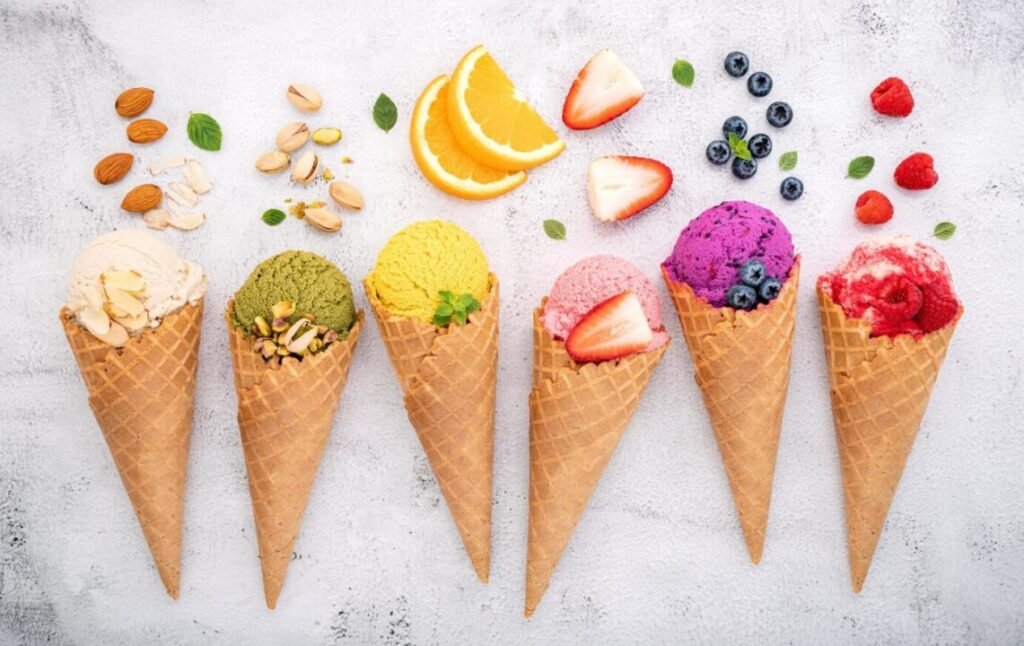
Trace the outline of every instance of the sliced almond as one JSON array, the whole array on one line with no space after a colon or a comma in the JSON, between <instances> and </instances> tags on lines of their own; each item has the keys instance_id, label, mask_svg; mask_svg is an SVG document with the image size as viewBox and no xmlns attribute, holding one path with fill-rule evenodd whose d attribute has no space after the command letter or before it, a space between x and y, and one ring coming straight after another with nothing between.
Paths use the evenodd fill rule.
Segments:
<instances>
[{"instance_id":1,"label":"sliced almond","mask_svg":"<svg viewBox=\"0 0 1024 646\"><path fill-rule=\"evenodd\" d=\"M319 230L327 232L335 232L341 229L342 223L341 218L332 210L325 208L306 208L303 219Z\"/></svg>"},{"instance_id":2,"label":"sliced almond","mask_svg":"<svg viewBox=\"0 0 1024 646\"><path fill-rule=\"evenodd\" d=\"M109 316L101 309L91 306L86 306L78 312L78 320L89 332L95 336L106 334L109 330L111 323Z\"/></svg>"},{"instance_id":3,"label":"sliced almond","mask_svg":"<svg viewBox=\"0 0 1024 646\"><path fill-rule=\"evenodd\" d=\"M294 152L303 146L307 141L310 135L309 128L307 124L300 122L293 122L286 125L278 132L275 142L278 149L283 152L288 153Z\"/></svg>"},{"instance_id":4,"label":"sliced almond","mask_svg":"<svg viewBox=\"0 0 1024 646\"><path fill-rule=\"evenodd\" d=\"M108 284L103 286L107 299L107 312L115 318L134 317L139 315L145 312L145 308L139 300L127 292L123 290Z\"/></svg>"},{"instance_id":5,"label":"sliced almond","mask_svg":"<svg viewBox=\"0 0 1024 646\"><path fill-rule=\"evenodd\" d=\"M97 339L114 347L122 347L128 342L129 336L125 328L117 322L111 322L108 331L103 334L94 334Z\"/></svg>"},{"instance_id":6,"label":"sliced almond","mask_svg":"<svg viewBox=\"0 0 1024 646\"><path fill-rule=\"evenodd\" d=\"M166 209L153 209L148 211L143 215L143 219L148 227L159 230L166 229L169 224L170 214Z\"/></svg>"},{"instance_id":7,"label":"sliced almond","mask_svg":"<svg viewBox=\"0 0 1024 646\"><path fill-rule=\"evenodd\" d=\"M171 168L177 168L185 165L188 159L182 154L165 157L150 166L149 171L151 175L156 176Z\"/></svg>"},{"instance_id":8,"label":"sliced almond","mask_svg":"<svg viewBox=\"0 0 1024 646\"><path fill-rule=\"evenodd\" d=\"M190 188L197 194L204 194L210 191L213 184L209 179L201 165L196 160L188 160L185 166L184 173L185 179Z\"/></svg>"},{"instance_id":9,"label":"sliced almond","mask_svg":"<svg viewBox=\"0 0 1024 646\"><path fill-rule=\"evenodd\" d=\"M271 151L260 156L255 163L255 167L260 171L264 173L274 173L282 171L290 165L290 157L287 152L277 151Z\"/></svg>"},{"instance_id":10,"label":"sliced almond","mask_svg":"<svg viewBox=\"0 0 1024 646\"><path fill-rule=\"evenodd\" d=\"M340 180L329 183L329 193L332 199L340 205L347 208L355 210L360 210L364 207L364 202L362 197L358 190L352 185L347 182Z\"/></svg>"},{"instance_id":11,"label":"sliced almond","mask_svg":"<svg viewBox=\"0 0 1024 646\"><path fill-rule=\"evenodd\" d=\"M144 311L140 315L132 317L119 317L114 319L114 323L121 325L129 332L138 332L147 326L149 322L148 314Z\"/></svg>"},{"instance_id":12,"label":"sliced almond","mask_svg":"<svg viewBox=\"0 0 1024 646\"><path fill-rule=\"evenodd\" d=\"M138 294L144 292L146 287L146 283L143 277L138 272L131 270L123 270L119 271L108 271L101 274L101 281L105 287L114 287L132 294Z\"/></svg>"},{"instance_id":13,"label":"sliced almond","mask_svg":"<svg viewBox=\"0 0 1024 646\"><path fill-rule=\"evenodd\" d=\"M308 185L316 178L319 165L319 157L312 151L306 151L298 160L293 167L292 176L293 180L303 185Z\"/></svg>"},{"instance_id":14,"label":"sliced almond","mask_svg":"<svg viewBox=\"0 0 1024 646\"><path fill-rule=\"evenodd\" d=\"M188 184L180 182L171 183L167 194L171 199L180 205L191 208L197 205L199 198Z\"/></svg>"},{"instance_id":15,"label":"sliced almond","mask_svg":"<svg viewBox=\"0 0 1024 646\"><path fill-rule=\"evenodd\" d=\"M205 214L200 212L186 212L179 215L171 217L169 221L170 226L178 229L187 231L196 229L204 223L206 219Z\"/></svg>"},{"instance_id":16,"label":"sliced almond","mask_svg":"<svg viewBox=\"0 0 1024 646\"><path fill-rule=\"evenodd\" d=\"M286 95L289 101L297 108L304 111L316 111L322 106L322 100L320 94L313 88L307 85L301 84L293 84L288 87Z\"/></svg>"}]
</instances>

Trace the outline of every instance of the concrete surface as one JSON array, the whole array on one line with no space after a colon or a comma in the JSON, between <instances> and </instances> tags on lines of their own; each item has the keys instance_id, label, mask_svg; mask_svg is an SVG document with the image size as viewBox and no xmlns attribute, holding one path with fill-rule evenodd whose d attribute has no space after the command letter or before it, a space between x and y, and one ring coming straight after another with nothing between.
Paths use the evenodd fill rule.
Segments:
<instances>
[{"instance_id":1,"label":"concrete surface","mask_svg":"<svg viewBox=\"0 0 1024 646\"><path fill-rule=\"evenodd\" d=\"M467 3L101 2L0 1L0 205L0 262L14 289L0 380L0 644L668 643L1022 643L1024 630L1023 307L1017 285L1024 218L1023 104L1024 6L1015 1L801 2ZM805 258L793 372L765 555L759 568L747 559L725 478L675 320L668 326L675 339L532 620L522 619L526 525L530 313L559 270L588 253L615 252L637 262L653 277L680 227L702 209L729 197L756 200L781 213ZM449 217L477 236L502 280L503 303L491 584L477 583L400 402L400 392L373 324L361 344L277 611L265 611L220 309L256 261L293 246L322 252L359 280L388 236L411 219ZM134 182L159 155L190 150L184 127L190 109L214 114L226 132L221 153L196 153L216 183L202 230L161 236L209 271L210 285L188 487L181 601L166 598L56 320L74 254L91 238L113 228L141 226L117 207L128 183L102 188L90 176L96 159L128 146L111 104L123 88L142 84L158 90L148 116L166 120L172 131L154 147L138 147ZM850 592L838 468L812 289L813 279L872 232L853 222L852 202L867 187L889 192L898 215L883 231L928 236L939 219L960 225L953 240L934 243L947 256L966 307L862 595ZM599 47L612 47L644 81L649 93L629 115L593 133L564 133L569 149L510 196L477 205L448 198L421 179L406 144L409 113L420 89L479 41L485 43L538 109L557 125L562 99L577 70ZM290 188L284 176L261 177L251 165L283 124L299 117L282 96L289 82L307 82L322 90L326 107L309 122L342 127L346 138L324 158L364 192L368 207L335 236L319 234L293 219L271 230L258 217L287 196L310 200L325 191ZM771 99L789 100L797 118L775 137L776 157L744 185L704 160L703 149L729 114L742 114L760 131L764 104L721 71L721 59L736 48L776 79ZM588 160L608 152L650 155L670 163L678 178L670 195L649 213L622 225L600 225L588 213L584 183ZM919 106L908 120L874 116L866 96L877 82L894 73L910 81ZM942 180L932 191L912 195L892 185L894 164L916 149L934 154ZM778 197L777 153L798 149L806 196L792 205ZM395 98L399 125L387 135L373 125L370 108L380 91ZM844 180L846 163L858 154L873 154L879 165L865 181ZM674 84L669 70L678 56L694 62L698 80L689 91ZM568 241L549 241L540 223L551 216L567 223Z\"/></svg>"}]
</instances>

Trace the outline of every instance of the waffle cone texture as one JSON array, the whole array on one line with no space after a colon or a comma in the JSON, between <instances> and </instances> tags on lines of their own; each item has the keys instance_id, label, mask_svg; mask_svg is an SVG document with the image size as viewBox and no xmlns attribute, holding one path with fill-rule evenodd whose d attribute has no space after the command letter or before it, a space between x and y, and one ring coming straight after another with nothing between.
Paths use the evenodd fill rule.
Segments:
<instances>
[{"instance_id":1,"label":"waffle cone texture","mask_svg":"<svg viewBox=\"0 0 1024 646\"><path fill-rule=\"evenodd\" d=\"M404 403L409 419L419 438L476 573L481 581L487 582L489 577L495 394L497 376L499 289L497 278L491 273L489 293L466 325L452 324L442 329L418 319L392 316L382 305L368 283L363 284L382 338L404 394Z\"/></svg>"},{"instance_id":2,"label":"waffle cone texture","mask_svg":"<svg viewBox=\"0 0 1024 646\"><path fill-rule=\"evenodd\" d=\"M140 336L131 338L123 348L116 349L97 339L80 325L68 310L61 310L60 319L88 391L88 401L109 448L150 549L160 577L169 595L176 599L179 595L180 568L186 474L192 425L203 304L202 300L164 318L156 328L147 328Z\"/></svg>"},{"instance_id":3,"label":"waffle cone texture","mask_svg":"<svg viewBox=\"0 0 1024 646\"><path fill-rule=\"evenodd\" d=\"M729 307L714 307L695 294L689 285L675 281L662 267L663 278L676 309L695 371L695 376L716 437L750 558L757 565L761 560L766 535L775 466L790 373L800 261L798 256L776 300L750 311L737 310Z\"/></svg>"},{"instance_id":4,"label":"waffle cone texture","mask_svg":"<svg viewBox=\"0 0 1024 646\"><path fill-rule=\"evenodd\" d=\"M578 364L568 355L563 343L550 335L542 324L543 302L534 314L534 348L532 388L529 398L530 414L530 453L529 524L525 603L525 616L531 616L549 585L551 577L594 490L639 403L650 378L667 348L668 342L657 349L631 355L616 361Z\"/></svg>"},{"instance_id":5,"label":"waffle cone texture","mask_svg":"<svg viewBox=\"0 0 1024 646\"><path fill-rule=\"evenodd\" d=\"M238 421L245 458L260 556L267 608L275 608L285 579L306 506L346 383L352 358L363 324L362 312L345 338L329 345L326 350L302 359L288 358L276 369L253 349L253 339L233 324L233 302L229 302L226 317L238 404Z\"/></svg>"},{"instance_id":6,"label":"waffle cone texture","mask_svg":"<svg viewBox=\"0 0 1024 646\"><path fill-rule=\"evenodd\" d=\"M963 309L950 324L917 340L910 335L871 337L871 326L867 321L851 318L819 287L818 296L822 330L830 383L830 395L841 465L848 535L849 561L854 592L861 592L892 501L919 428L948 347Z\"/></svg>"}]
</instances>

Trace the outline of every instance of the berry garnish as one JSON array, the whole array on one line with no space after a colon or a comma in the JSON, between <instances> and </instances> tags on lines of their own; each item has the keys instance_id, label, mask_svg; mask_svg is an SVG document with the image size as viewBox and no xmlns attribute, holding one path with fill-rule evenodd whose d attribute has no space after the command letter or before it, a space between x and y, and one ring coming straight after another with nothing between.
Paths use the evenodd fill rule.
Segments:
<instances>
[{"instance_id":1,"label":"berry garnish","mask_svg":"<svg viewBox=\"0 0 1024 646\"><path fill-rule=\"evenodd\" d=\"M767 278L757 287L758 296L761 302L767 303L772 301L777 297L781 290L781 283L778 279L772 278Z\"/></svg>"},{"instance_id":2,"label":"berry garnish","mask_svg":"<svg viewBox=\"0 0 1024 646\"><path fill-rule=\"evenodd\" d=\"M738 157L733 159L731 169L733 175L738 178L744 180L752 178L757 173L757 161L753 159L745 160Z\"/></svg>"},{"instance_id":3,"label":"berry garnish","mask_svg":"<svg viewBox=\"0 0 1024 646\"><path fill-rule=\"evenodd\" d=\"M910 89L904 81L896 77L890 77L881 82L872 92L870 96L873 107L879 113L884 115L900 117L908 116L913 110L914 102Z\"/></svg>"},{"instance_id":4,"label":"berry garnish","mask_svg":"<svg viewBox=\"0 0 1024 646\"><path fill-rule=\"evenodd\" d=\"M771 103L766 112L766 116L768 123L774 127L781 128L786 126L792 121L793 115L792 109L787 103L780 101Z\"/></svg>"},{"instance_id":5,"label":"berry garnish","mask_svg":"<svg viewBox=\"0 0 1024 646\"><path fill-rule=\"evenodd\" d=\"M894 179L900 187L910 190L920 190L929 189L937 183L939 177L934 168L934 160L928 153L914 153L900 163L894 173Z\"/></svg>"},{"instance_id":6,"label":"berry garnish","mask_svg":"<svg viewBox=\"0 0 1024 646\"><path fill-rule=\"evenodd\" d=\"M728 305L734 309L749 310L753 309L757 304L757 293L754 288L747 285L733 285L727 292L726 300Z\"/></svg>"},{"instance_id":7,"label":"berry garnish","mask_svg":"<svg viewBox=\"0 0 1024 646\"><path fill-rule=\"evenodd\" d=\"M918 324L923 332L928 333L943 328L952 321L959 309L959 305L954 295L946 290L937 288L932 285L925 285L922 290L922 305L916 317Z\"/></svg>"},{"instance_id":8,"label":"berry garnish","mask_svg":"<svg viewBox=\"0 0 1024 646\"><path fill-rule=\"evenodd\" d=\"M741 283L754 287L758 286L766 279L766 269L763 263L757 259L750 259L741 266L738 271L738 277Z\"/></svg>"},{"instance_id":9,"label":"berry garnish","mask_svg":"<svg viewBox=\"0 0 1024 646\"><path fill-rule=\"evenodd\" d=\"M793 201L799 199L802 195L804 189L802 181L795 177L786 177L780 185L780 193L783 198L789 201Z\"/></svg>"},{"instance_id":10,"label":"berry garnish","mask_svg":"<svg viewBox=\"0 0 1024 646\"><path fill-rule=\"evenodd\" d=\"M768 135L761 133L752 136L748 142L748 147L751 153L754 158L763 158L768 156L772 150L772 140Z\"/></svg>"},{"instance_id":11,"label":"berry garnish","mask_svg":"<svg viewBox=\"0 0 1024 646\"><path fill-rule=\"evenodd\" d=\"M645 350L653 339L653 334L643 310L641 302L633 292L625 291L599 304L588 312L577 324L568 335L565 345L568 354L577 362L595 362L616 359Z\"/></svg>"},{"instance_id":12,"label":"berry garnish","mask_svg":"<svg viewBox=\"0 0 1024 646\"><path fill-rule=\"evenodd\" d=\"M746 55L737 51L730 53L726 56L724 66L727 73L732 77L739 78L745 75L749 68L749 61Z\"/></svg>"},{"instance_id":13,"label":"berry garnish","mask_svg":"<svg viewBox=\"0 0 1024 646\"><path fill-rule=\"evenodd\" d=\"M644 88L637 78L611 50L604 49L597 53L580 71L572 85L563 106L563 122L572 129L581 130L595 128L621 115L637 104L644 94Z\"/></svg>"},{"instance_id":14,"label":"berry garnish","mask_svg":"<svg viewBox=\"0 0 1024 646\"><path fill-rule=\"evenodd\" d=\"M922 306L923 296L920 287L902 274L894 274L886 278L878 293L880 297L874 304L876 309L883 315L884 319L890 322L897 322L912 319L917 315Z\"/></svg>"},{"instance_id":15,"label":"berry garnish","mask_svg":"<svg viewBox=\"0 0 1024 646\"><path fill-rule=\"evenodd\" d=\"M727 163L731 156L731 150L727 142L720 140L714 140L706 147L706 155L709 161L716 165L721 165Z\"/></svg>"},{"instance_id":16,"label":"berry garnish","mask_svg":"<svg viewBox=\"0 0 1024 646\"><path fill-rule=\"evenodd\" d=\"M865 224L872 225L881 224L887 222L892 218L894 210L891 202L885 195L878 191L870 190L861 194L856 201L855 210L856 216L859 221Z\"/></svg>"},{"instance_id":17,"label":"berry garnish","mask_svg":"<svg viewBox=\"0 0 1024 646\"><path fill-rule=\"evenodd\" d=\"M587 189L588 197L594 216L601 221L611 221L624 220L635 215L661 199L669 190L673 181L672 170L660 161L642 157L620 156L596 158L589 167Z\"/></svg>"},{"instance_id":18,"label":"berry garnish","mask_svg":"<svg viewBox=\"0 0 1024 646\"><path fill-rule=\"evenodd\" d=\"M748 127L745 120L738 116L731 116L723 123L723 134L728 140L728 134L731 132L735 133L740 139L744 139L748 131Z\"/></svg>"},{"instance_id":19,"label":"berry garnish","mask_svg":"<svg viewBox=\"0 0 1024 646\"><path fill-rule=\"evenodd\" d=\"M772 79L767 73L761 72L756 72L749 77L747 84L750 94L756 97L763 97L768 95L771 91L773 84Z\"/></svg>"}]
</instances>

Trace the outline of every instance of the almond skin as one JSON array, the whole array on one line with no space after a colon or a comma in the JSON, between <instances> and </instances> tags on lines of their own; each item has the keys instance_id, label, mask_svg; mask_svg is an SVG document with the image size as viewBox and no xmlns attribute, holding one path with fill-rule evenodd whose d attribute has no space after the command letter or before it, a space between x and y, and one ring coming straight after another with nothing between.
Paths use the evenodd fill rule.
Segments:
<instances>
[{"instance_id":1,"label":"almond skin","mask_svg":"<svg viewBox=\"0 0 1024 646\"><path fill-rule=\"evenodd\" d=\"M163 137L167 130L167 126L158 120L152 119L140 119L130 123L127 127L127 136L130 141L134 143L144 144L154 142Z\"/></svg>"},{"instance_id":2,"label":"almond skin","mask_svg":"<svg viewBox=\"0 0 1024 646\"><path fill-rule=\"evenodd\" d=\"M119 95L115 102L115 109L120 116L125 117L135 117L144 112L151 105L154 95L154 91L148 88L142 87L137 87L126 90Z\"/></svg>"},{"instance_id":3,"label":"almond skin","mask_svg":"<svg viewBox=\"0 0 1024 646\"><path fill-rule=\"evenodd\" d=\"M116 182L120 180L129 172L133 165L134 161L133 155L126 153L115 153L105 157L97 163L94 169L94 176L97 182L103 185L108 185Z\"/></svg>"},{"instance_id":4,"label":"almond skin","mask_svg":"<svg viewBox=\"0 0 1024 646\"><path fill-rule=\"evenodd\" d=\"M121 208L127 211L137 213L144 213L156 208L161 203L163 196L162 190L159 186L152 184L144 184L135 187L126 194L121 204Z\"/></svg>"}]
</instances>

